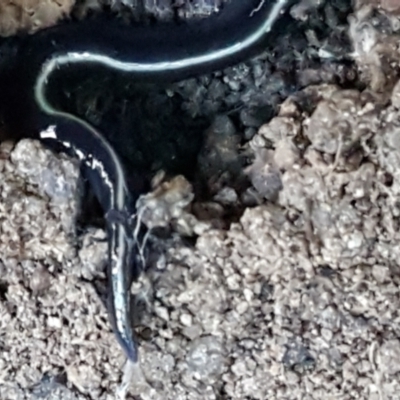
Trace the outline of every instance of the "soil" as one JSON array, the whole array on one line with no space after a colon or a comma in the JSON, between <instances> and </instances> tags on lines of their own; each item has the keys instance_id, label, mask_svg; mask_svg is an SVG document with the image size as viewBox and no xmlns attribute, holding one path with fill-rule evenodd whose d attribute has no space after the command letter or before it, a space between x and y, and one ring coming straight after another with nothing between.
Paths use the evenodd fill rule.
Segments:
<instances>
[{"instance_id":1,"label":"soil","mask_svg":"<svg viewBox=\"0 0 400 400\"><path fill-rule=\"evenodd\" d=\"M399 55L400 8L397 1L354 1L319 2L304 0L291 9L292 22L260 57L225 71L162 88L141 89L143 108L138 111L137 89L99 72L95 79L88 74L74 86L75 74L63 92L70 100L66 107L104 128L104 132L117 132L110 139L130 168L141 171L153 188L137 202L144 222L151 229L147 269L131 289L136 301L135 323L140 349L140 366L124 366L125 359L111 331L106 310L106 238L99 216L90 215L77 161L43 148L38 142L28 140L0 145L0 398L5 400L24 399L211 399L345 399L400 400L399 238L400 210L400 106ZM119 1L113 5L126 11L130 1ZM132 125L143 113L150 122ZM116 87L111 95L106 85Z\"/></svg>"}]
</instances>

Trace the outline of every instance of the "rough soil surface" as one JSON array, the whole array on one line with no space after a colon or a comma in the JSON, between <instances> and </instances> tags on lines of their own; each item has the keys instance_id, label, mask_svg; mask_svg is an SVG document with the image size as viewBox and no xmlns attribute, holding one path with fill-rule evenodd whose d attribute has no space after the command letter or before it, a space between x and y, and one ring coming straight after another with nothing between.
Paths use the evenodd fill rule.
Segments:
<instances>
[{"instance_id":1,"label":"rough soil surface","mask_svg":"<svg viewBox=\"0 0 400 400\"><path fill-rule=\"evenodd\" d=\"M0 3L0 36L10 36L22 31L34 32L42 28L54 25L58 21L70 13L75 3L75 0L2 0Z\"/></svg>"},{"instance_id":2,"label":"rough soil surface","mask_svg":"<svg viewBox=\"0 0 400 400\"><path fill-rule=\"evenodd\" d=\"M331 82L332 75L322 74L327 83L314 82L315 74L308 75L309 83L283 100L275 116L265 123L241 116L241 125L227 116L219 116L205 133L197 159L197 168L192 185L182 176L154 178L154 190L139 201L144 223L154 229L148 270L132 288L137 300L136 329L140 346L140 369L134 371L128 395L120 387L125 360L110 329L104 304L106 247L103 229L76 226L75 221L80 212L82 191L77 163L42 148L38 143L26 140L14 146L7 142L0 146L0 347L0 399L111 399L118 397L130 399L241 399L343 399L400 400L399 239L400 151L399 10L394 1L357 1L347 27L357 74L352 85L341 86ZM307 15L310 0L292 10L298 16Z\"/></svg>"}]
</instances>

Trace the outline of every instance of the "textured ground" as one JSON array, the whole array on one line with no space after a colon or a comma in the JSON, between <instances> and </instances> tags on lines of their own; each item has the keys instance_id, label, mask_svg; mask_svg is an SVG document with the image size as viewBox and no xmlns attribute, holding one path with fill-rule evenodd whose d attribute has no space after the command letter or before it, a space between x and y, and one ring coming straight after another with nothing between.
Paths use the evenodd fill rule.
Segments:
<instances>
[{"instance_id":1,"label":"textured ground","mask_svg":"<svg viewBox=\"0 0 400 400\"><path fill-rule=\"evenodd\" d=\"M399 22L397 1L382 1L380 12L372 10L379 2L359 2L347 25L357 69L356 83L346 90L332 84L308 85L285 100L276 116L264 125L242 116L242 129L226 116L217 118L206 133L199 155L194 189L183 176L156 183L156 189L140 202L147 225L169 227L171 234L153 238L154 253L147 272L133 288L141 313L135 317L140 345L140 371L136 371L127 399L353 399L400 400L399 232L400 216L400 141ZM108 325L107 313L97 292L104 293L106 246L102 229L87 228L76 231L74 220L81 207L77 165L66 157L56 156L33 142L23 140L14 149L8 142L0 146L0 398L5 400L22 399L114 399L120 385L124 359ZM207 187L206 200L198 194L202 184Z\"/></svg>"}]
</instances>

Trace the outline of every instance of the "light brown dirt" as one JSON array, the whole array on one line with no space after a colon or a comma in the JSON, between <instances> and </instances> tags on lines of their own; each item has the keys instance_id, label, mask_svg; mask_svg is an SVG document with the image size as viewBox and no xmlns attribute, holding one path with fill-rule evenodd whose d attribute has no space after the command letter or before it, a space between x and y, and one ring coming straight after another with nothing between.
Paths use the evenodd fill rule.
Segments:
<instances>
[{"instance_id":1,"label":"light brown dirt","mask_svg":"<svg viewBox=\"0 0 400 400\"><path fill-rule=\"evenodd\" d=\"M149 225L171 224L177 232L200 235L193 248L174 238L169 241L170 248L132 288L147 308L139 323L141 376L136 374L130 390L144 399L362 399L379 400L400 399L399 239L400 149L400 84L397 79L399 38L395 30L380 30L371 16L371 7L360 7L350 22L350 34L354 44L354 57L362 71L365 90L345 90L332 85L311 86L284 102L278 115L261 129L244 148L255 155L253 164L245 170L253 185L244 195L226 186L223 205L242 196L252 197L259 205L247 209L238 222L225 229L212 222L199 222L188 206L196 202L185 179L177 178L145 199L141 205L158 211L157 218L145 217ZM103 278L106 249L102 231L91 231L77 238L73 222L79 206L78 168L74 162L42 149L36 142L21 141L13 151L8 143L0 147L0 251L2 259L0 285L0 399L113 399L119 386L124 359L110 330L105 309L90 283ZM218 208L221 196L208 206ZM53 379L65 372L65 379Z\"/></svg>"}]
</instances>

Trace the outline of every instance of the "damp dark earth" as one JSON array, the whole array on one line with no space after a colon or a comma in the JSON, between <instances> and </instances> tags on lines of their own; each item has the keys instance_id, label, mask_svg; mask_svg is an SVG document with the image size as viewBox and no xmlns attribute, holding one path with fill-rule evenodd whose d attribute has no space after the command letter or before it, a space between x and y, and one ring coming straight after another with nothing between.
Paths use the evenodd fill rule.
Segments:
<instances>
[{"instance_id":1,"label":"damp dark earth","mask_svg":"<svg viewBox=\"0 0 400 400\"><path fill-rule=\"evenodd\" d=\"M246 400L283 399L400 399L400 271L399 267L400 181L400 3L396 1L326 1L302 0L291 7L289 21L260 56L230 69L167 86L131 86L129 77L95 68L71 70L69 76L56 76L51 95L57 104L100 127L124 160L133 188L145 191L138 204L142 220L150 229L147 269L132 287L135 304L135 331L139 342L140 362L128 390L122 390L125 358L108 323L106 273L107 249L105 226L92 195L80 178L78 161L47 150L36 141L3 142L0 146L0 396L4 400L34 399L97 400L113 399ZM32 30L53 24L64 14L83 19L97 12L114 13L115 17L142 20L205 18L221 6L224 0L134 2L125 0L42 2L32 0L21 6L0 5L0 34L13 35L21 27Z\"/></svg>"}]
</instances>

